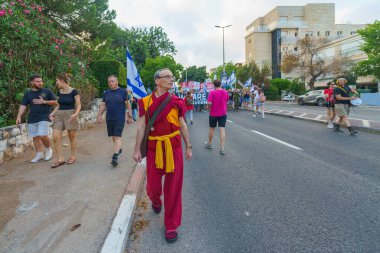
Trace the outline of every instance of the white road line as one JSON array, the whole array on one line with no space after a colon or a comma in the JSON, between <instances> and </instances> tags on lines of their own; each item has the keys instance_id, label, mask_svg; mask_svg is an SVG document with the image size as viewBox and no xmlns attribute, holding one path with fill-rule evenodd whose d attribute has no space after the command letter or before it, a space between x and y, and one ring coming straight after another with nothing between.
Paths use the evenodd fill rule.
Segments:
<instances>
[{"instance_id":1,"label":"white road line","mask_svg":"<svg viewBox=\"0 0 380 253\"><path fill-rule=\"evenodd\" d=\"M304 113L300 115L297 117L302 117L308 114L306 113Z\"/></svg>"},{"instance_id":2,"label":"white road line","mask_svg":"<svg viewBox=\"0 0 380 253\"><path fill-rule=\"evenodd\" d=\"M363 126L366 127L370 127L370 122L367 120L362 120Z\"/></svg>"},{"instance_id":3,"label":"white road line","mask_svg":"<svg viewBox=\"0 0 380 253\"><path fill-rule=\"evenodd\" d=\"M302 150L302 148L300 148L291 144L288 143L275 138L260 132L254 130L250 130L253 132L260 135L270 139L279 143L287 146L294 149L298 150Z\"/></svg>"},{"instance_id":4,"label":"white road line","mask_svg":"<svg viewBox=\"0 0 380 253\"><path fill-rule=\"evenodd\" d=\"M324 115L319 115L314 119L321 119L323 116Z\"/></svg>"},{"instance_id":5,"label":"white road line","mask_svg":"<svg viewBox=\"0 0 380 253\"><path fill-rule=\"evenodd\" d=\"M294 112L290 111L285 113L287 115L293 114L292 113Z\"/></svg>"},{"instance_id":6,"label":"white road line","mask_svg":"<svg viewBox=\"0 0 380 253\"><path fill-rule=\"evenodd\" d=\"M227 120L228 122L233 123L233 121L229 120Z\"/></svg>"}]
</instances>

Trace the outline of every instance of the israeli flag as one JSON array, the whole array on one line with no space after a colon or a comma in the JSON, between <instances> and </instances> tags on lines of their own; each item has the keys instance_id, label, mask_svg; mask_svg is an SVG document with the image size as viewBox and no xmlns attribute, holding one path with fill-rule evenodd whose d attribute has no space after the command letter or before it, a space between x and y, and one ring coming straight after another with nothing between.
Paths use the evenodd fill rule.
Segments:
<instances>
[{"instance_id":1,"label":"israeli flag","mask_svg":"<svg viewBox=\"0 0 380 253\"><path fill-rule=\"evenodd\" d=\"M214 75L214 80L213 78L214 82L217 78L216 72Z\"/></svg>"},{"instance_id":2,"label":"israeli flag","mask_svg":"<svg viewBox=\"0 0 380 253\"><path fill-rule=\"evenodd\" d=\"M126 54L127 62L127 82L128 86L132 87L134 97L139 98L137 99L147 96L147 93L145 88L143 84L137 69L133 61L130 53L128 49L127 50Z\"/></svg>"},{"instance_id":3,"label":"israeli flag","mask_svg":"<svg viewBox=\"0 0 380 253\"><path fill-rule=\"evenodd\" d=\"M251 85L252 81L252 77L250 77L245 83L245 87L249 87Z\"/></svg>"},{"instance_id":4,"label":"israeli flag","mask_svg":"<svg viewBox=\"0 0 380 253\"><path fill-rule=\"evenodd\" d=\"M232 71L231 75L229 76L231 77L229 77L227 82L228 86L231 86L236 83L236 77L234 71Z\"/></svg>"}]
</instances>

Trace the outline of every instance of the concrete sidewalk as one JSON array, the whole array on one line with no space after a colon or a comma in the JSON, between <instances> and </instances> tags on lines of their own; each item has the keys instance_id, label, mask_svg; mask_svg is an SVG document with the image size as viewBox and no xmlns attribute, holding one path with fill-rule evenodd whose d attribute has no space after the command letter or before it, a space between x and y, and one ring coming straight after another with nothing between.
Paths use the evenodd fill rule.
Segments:
<instances>
[{"instance_id":1,"label":"concrete sidewalk","mask_svg":"<svg viewBox=\"0 0 380 253\"><path fill-rule=\"evenodd\" d=\"M131 159L136 133L136 124L126 125L123 138L123 151L118 168L113 168L110 163L112 152L112 140L107 137L105 125L78 133L78 149L77 162L72 165L66 165L53 169L49 168L54 161L44 161L34 164L28 163L34 154L32 150L26 152L23 158L14 159L1 165L0 170L0 252L4 253L23 252L99 252L109 232L113 221L121 202L127 191L127 185L135 169L135 162ZM67 160L69 153L69 147L63 147L64 153ZM66 137L63 143L70 143Z\"/></svg>"}]
</instances>

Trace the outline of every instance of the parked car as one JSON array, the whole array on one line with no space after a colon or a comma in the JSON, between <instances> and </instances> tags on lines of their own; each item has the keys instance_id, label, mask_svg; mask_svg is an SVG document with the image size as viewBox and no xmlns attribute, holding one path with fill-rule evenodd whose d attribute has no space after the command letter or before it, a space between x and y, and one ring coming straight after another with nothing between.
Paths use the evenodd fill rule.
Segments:
<instances>
[{"instance_id":1,"label":"parked car","mask_svg":"<svg viewBox=\"0 0 380 253\"><path fill-rule=\"evenodd\" d=\"M282 99L284 101L294 102L295 101L295 97L294 94L290 93L286 94Z\"/></svg>"},{"instance_id":2,"label":"parked car","mask_svg":"<svg viewBox=\"0 0 380 253\"><path fill-rule=\"evenodd\" d=\"M324 91L322 90L312 90L303 95L299 96L297 101L299 105L310 104L314 104L319 106L323 106L325 103Z\"/></svg>"}]
</instances>

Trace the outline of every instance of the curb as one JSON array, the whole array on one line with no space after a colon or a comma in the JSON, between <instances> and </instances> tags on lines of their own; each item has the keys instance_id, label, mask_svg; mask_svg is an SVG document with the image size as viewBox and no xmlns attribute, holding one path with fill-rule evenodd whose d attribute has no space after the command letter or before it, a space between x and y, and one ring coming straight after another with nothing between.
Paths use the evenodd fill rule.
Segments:
<instances>
[{"instance_id":1,"label":"curb","mask_svg":"<svg viewBox=\"0 0 380 253\"><path fill-rule=\"evenodd\" d=\"M100 252L103 253L124 253L128 239L136 207L137 201L139 198L145 177L146 166L145 165L145 158L141 163L137 164L127 186L125 195L124 195L116 215L113 221L112 226Z\"/></svg>"}]
</instances>

